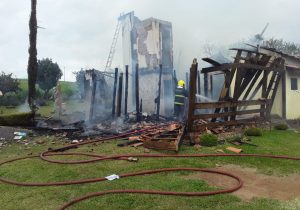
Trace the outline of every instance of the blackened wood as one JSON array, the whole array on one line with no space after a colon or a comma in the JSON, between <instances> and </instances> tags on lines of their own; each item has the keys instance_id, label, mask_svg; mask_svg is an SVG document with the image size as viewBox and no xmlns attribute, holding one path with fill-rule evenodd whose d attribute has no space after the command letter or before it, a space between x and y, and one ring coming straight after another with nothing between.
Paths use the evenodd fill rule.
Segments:
<instances>
[{"instance_id":1,"label":"blackened wood","mask_svg":"<svg viewBox=\"0 0 300 210\"><path fill-rule=\"evenodd\" d=\"M140 102L139 112L142 113L143 111L143 101L141 97Z\"/></svg>"},{"instance_id":2,"label":"blackened wood","mask_svg":"<svg viewBox=\"0 0 300 210\"><path fill-rule=\"evenodd\" d=\"M118 68L115 68L114 84L113 91L113 95L112 110L112 115L114 118L115 114L115 108L116 94L117 88L118 72Z\"/></svg>"},{"instance_id":3,"label":"blackened wood","mask_svg":"<svg viewBox=\"0 0 300 210\"><path fill-rule=\"evenodd\" d=\"M244 106L261 105L267 104L266 103L267 100L246 100L244 101L232 101L234 102L226 101L208 102L199 103L195 103L194 105L194 109L207 109L222 108L227 107Z\"/></svg>"},{"instance_id":4,"label":"blackened wood","mask_svg":"<svg viewBox=\"0 0 300 210\"><path fill-rule=\"evenodd\" d=\"M124 111L125 117L127 117L128 105L128 75L129 77L128 72L128 67L130 66L126 65L125 68L125 98L124 102L125 100Z\"/></svg>"},{"instance_id":5,"label":"blackened wood","mask_svg":"<svg viewBox=\"0 0 300 210\"><path fill-rule=\"evenodd\" d=\"M213 97L213 74L211 74L209 75L210 81L210 95L212 99Z\"/></svg>"},{"instance_id":6,"label":"blackened wood","mask_svg":"<svg viewBox=\"0 0 300 210\"><path fill-rule=\"evenodd\" d=\"M268 111L265 109L261 110L263 109L253 109L251 110L247 110L231 112L214 113L210 114L204 114L194 115L193 119L195 120L200 119L206 119L215 118L219 118L227 116L236 115L241 115L250 114L259 113L263 111L264 112Z\"/></svg>"},{"instance_id":7,"label":"blackened wood","mask_svg":"<svg viewBox=\"0 0 300 210\"><path fill-rule=\"evenodd\" d=\"M245 119L237 120L222 122L210 122L205 124L195 125L192 127L193 131L203 131L203 130L217 127L224 126L244 125L255 124L266 121L265 120L265 118L260 118L254 117L256 118Z\"/></svg>"},{"instance_id":8,"label":"blackened wood","mask_svg":"<svg viewBox=\"0 0 300 210\"><path fill-rule=\"evenodd\" d=\"M193 63L190 69L190 80L189 97L189 101L188 118L188 123L187 128L188 132L192 132L193 124L193 119L194 111L195 101L196 95L195 97L196 91L196 83L197 75L198 63L195 63L194 65Z\"/></svg>"},{"instance_id":9,"label":"blackened wood","mask_svg":"<svg viewBox=\"0 0 300 210\"><path fill-rule=\"evenodd\" d=\"M160 102L161 90L161 86L162 70L162 64L160 64L160 71L159 75L158 88L158 92L157 103L157 107L156 120L159 121L160 109Z\"/></svg>"},{"instance_id":10,"label":"blackened wood","mask_svg":"<svg viewBox=\"0 0 300 210\"><path fill-rule=\"evenodd\" d=\"M197 74L197 80L198 90L198 94L201 95L201 85L200 76L200 72L198 69Z\"/></svg>"},{"instance_id":11,"label":"blackened wood","mask_svg":"<svg viewBox=\"0 0 300 210\"><path fill-rule=\"evenodd\" d=\"M138 123L140 120L140 114L139 99L139 66L140 65L136 64L135 75L135 95L136 101L135 99L136 103L136 119Z\"/></svg>"},{"instance_id":12,"label":"blackened wood","mask_svg":"<svg viewBox=\"0 0 300 210\"><path fill-rule=\"evenodd\" d=\"M235 74L236 70L236 68L232 68L230 72L227 71L225 74L225 79L224 84L219 97L219 101L230 98L229 97L230 89L231 84ZM236 56L234 60L234 63L238 63L240 60L242 53L242 51L240 50L238 50ZM215 113L219 113L220 112L220 108L216 108ZM211 121L213 122L217 119L213 119ZM226 109L225 107L225 111L228 111L227 107ZM226 117L225 120L228 120Z\"/></svg>"},{"instance_id":13,"label":"blackened wood","mask_svg":"<svg viewBox=\"0 0 300 210\"><path fill-rule=\"evenodd\" d=\"M210 58L202 58L202 60L207 62L213 65L214 66L219 66L222 64Z\"/></svg>"},{"instance_id":14,"label":"blackened wood","mask_svg":"<svg viewBox=\"0 0 300 210\"><path fill-rule=\"evenodd\" d=\"M90 106L89 121L92 121L94 112L95 102L96 85L97 83L95 69L94 71L93 69L91 73L92 75L92 88L91 99Z\"/></svg>"},{"instance_id":15,"label":"blackened wood","mask_svg":"<svg viewBox=\"0 0 300 210\"><path fill-rule=\"evenodd\" d=\"M123 85L123 73L120 73L119 79L118 90L117 106L117 116L120 117L121 115L121 107L122 101Z\"/></svg>"},{"instance_id":16,"label":"blackened wood","mask_svg":"<svg viewBox=\"0 0 300 210\"><path fill-rule=\"evenodd\" d=\"M254 64L240 63L226 63L219 66L203 68L201 72L202 73L207 73L219 71L223 71L228 69L241 68L255 69L259 70L270 71L275 71L282 72L283 70L279 68L268 67Z\"/></svg>"},{"instance_id":17,"label":"blackened wood","mask_svg":"<svg viewBox=\"0 0 300 210\"><path fill-rule=\"evenodd\" d=\"M205 97L208 97L208 73L204 73L204 93Z\"/></svg>"}]
</instances>

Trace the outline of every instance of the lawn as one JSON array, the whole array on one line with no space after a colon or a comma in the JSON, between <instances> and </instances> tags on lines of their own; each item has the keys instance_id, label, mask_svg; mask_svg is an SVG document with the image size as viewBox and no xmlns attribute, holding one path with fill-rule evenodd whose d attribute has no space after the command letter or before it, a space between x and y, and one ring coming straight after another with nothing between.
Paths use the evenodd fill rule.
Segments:
<instances>
[{"instance_id":1,"label":"lawn","mask_svg":"<svg viewBox=\"0 0 300 210\"><path fill-rule=\"evenodd\" d=\"M294 173L300 173L300 165L299 161L273 159L266 159L250 157L217 157L213 158L181 158L150 159L141 158L138 162L118 161L106 161L81 165L61 165L44 162L37 158L25 160L1 166L0 171L0 176L26 182L38 182L72 180L87 178L102 177L112 174L120 174L128 172L135 172L150 169L178 167L206 167L213 168L218 165L233 164L257 168L260 173L283 176ZM189 180L184 177L191 172L175 172L144 176L124 178L110 182L108 181L97 183L68 186L52 187L19 187L0 183L0 195L1 210L12 210L56 209L64 203L79 196L98 191L116 189L145 189L179 191L205 191L215 189L202 180ZM253 209L300 209L299 199L292 201L282 201L271 199L255 199L250 202L246 202L235 196L228 194L205 197L192 197L128 194L115 194L98 197L82 202L70 208L79 210L106 209L112 210L123 209L157 209L162 210L167 209L171 210L176 209L218 209L222 210ZM259 147L241 146L245 153L252 153L286 155L300 157L300 135L292 131L266 131L262 137L253 137L251 141ZM30 154L38 154L50 147L54 148L62 146L66 141L54 136L42 136L33 138L27 146L20 144L12 144L0 150L0 160L5 160ZM130 147L116 147L117 141L84 146L72 151L91 152L105 155L120 154L134 154L145 153L142 147L137 149ZM215 149L224 149L227 145L220 146L198 150L193 147L181 146L180 154L215 153ZM41 145L33 143L38 139L43 139L47 142ZM150 151L154 154L159 152Z\"/></svg>"}]
</instances>

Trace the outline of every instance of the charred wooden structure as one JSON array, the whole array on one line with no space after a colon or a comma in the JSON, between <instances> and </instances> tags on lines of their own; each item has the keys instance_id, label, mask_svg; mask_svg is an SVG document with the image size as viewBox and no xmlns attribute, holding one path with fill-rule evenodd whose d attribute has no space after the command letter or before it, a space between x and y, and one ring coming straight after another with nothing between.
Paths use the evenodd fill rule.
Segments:
<instances>
[{"instance_id":1,"label":"charred wooden structure","mask_svg":"<svg viewBox=\"0 0 300 210\"><path fill-rule=\"evenodd\" d=\"M221 126L226 126L264 122L270 120L270 113L276 94L277 89L284 72L284 59L280 57L276 57L255 51L244 49L236 49L230 49L236 51L236 55L233 63L226 63L222 64L209 62L214 66L205 68L200 72L205 74L210 73L223 72L225 79L223 87L220 94L219 101L215 102L196 103L195 96L197 87L197 72L198 64L193 64L190 69L190 96L189 101L188 132L196 132L201 131L207 128L211 128ZM204 113L198 110L209 109L210 113ZM196 123L200 121L201 123Z\"/></svg>"}]
</instances>

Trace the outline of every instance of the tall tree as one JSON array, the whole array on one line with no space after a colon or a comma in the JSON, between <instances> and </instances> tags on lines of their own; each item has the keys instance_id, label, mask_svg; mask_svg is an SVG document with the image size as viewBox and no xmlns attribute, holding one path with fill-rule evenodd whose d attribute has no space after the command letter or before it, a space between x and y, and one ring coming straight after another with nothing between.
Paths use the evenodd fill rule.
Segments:
<instances>
[{"instance_id":1,"label":"tall tree","mask_svg":"<svg viewBox=\"0 0 300 210\"><path fill-rule=\"evenodd\" d=\"M62 72L60 68L57 63L53 63L51 59L47 58L46 59L38 60L38 68L37 79L37 83L41 89L43 89L45 92L44 97L46 98L48 95L50 89L56 86L58 81L62 76Z\"/></svg>"},{"instance_id":2,"label":"tall tree","mask_svg":"<svg viewBox=\"0 0 300 210\"><path fill-rule=\"evenodd\" d=\"M37 50L36 46L37 34L37 25L36 10L37 0L31 0L31 13L29 23L29 31L30 29L29 38L30 43L29 50L29 55L27 71L28 75L28 103L32 112L36 111L35 101L36 95L36 91L35 87L37 75L38 66L37 61Z\"/></svg>"},{"instance_id":3,"label":"tall tree","mask_svg":"<svg viewBox=\"0 0 300 210\"><path fill-rule=\"evenodd\" d=\"M273 48L278 51L280 51L284 53L296 56L299 56L300 54L300 44L296 44L298 43L284 41L283 39L270 38L270 39L264 41L263 44L264 47Z\"/></svg>"}]
</instances>

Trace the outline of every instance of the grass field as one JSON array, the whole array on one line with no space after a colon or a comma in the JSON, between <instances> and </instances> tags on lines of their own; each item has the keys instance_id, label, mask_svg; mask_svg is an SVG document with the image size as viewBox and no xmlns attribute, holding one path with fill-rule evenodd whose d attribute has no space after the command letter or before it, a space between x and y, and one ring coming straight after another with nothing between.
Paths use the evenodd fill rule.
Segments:
<instances>
[{"instance_id":1,"label":"grass field","mask_svg":"<svg viewBox=\"0 0 300 210\"><path fill-rule=\"evenodd\" d=\"M234 164L257 168L260 173L281 176L294 173L300 174L300 165L299 161L245 157L234 158L229 157L213 158L191 158L181 159L177 158L155 159L141 159L136 163L125 161L106 161L81 165L59 165L44 162L38 159L25 160L1 166L0 171L0 176L26 182L38 182L72 180L87 178L102 177L112 174L119 174L150 169L177 167L213 167L217 165ZM145 189L179 191L205 191L213 189L206 182L199 180L189 180L184 178L189 172L175 172L144 176L124 178L114 181L79 185L55 187L19 187L0 183L0 201L2 210L15 210L56 209L62 204L74 198L88 193L113 189ZM255 199L250 202L246 202L235 196L229 194L206 197L182 197L151 195L124 194L120 195L115 194L89 199L69 209L86 210L100 209L109 210L126 209L130 210L153 209L163 210L202 209L232 210L249 209L267 210L272 209L300 209L300 198L292 201L282 201L270 199ZM259 147L243 145L244 153L253 153L285 155L300 157L300 135L291 131L275 131L265 132L263 136L251 138L253 143ZM62 145L64 141L59 140L53 136L47 137L43 136L34 138L29 145L13 144L0 150L0 160L5 160L30 154L38 154L50 147L54 148ZM120 154L132 154L143 153L143 148L117 147L117 141L113 141L90 146L83 146L73 151L91 152L105 155ZM203 147L199 152L194 147L186 146L181 147L180 154L215 153L215 149L224 149L227 145L221 145L216 147L208 148ZM47 142L42 145L33 145L36 139L43 139Z\"/></svg>"}]
</instances>

